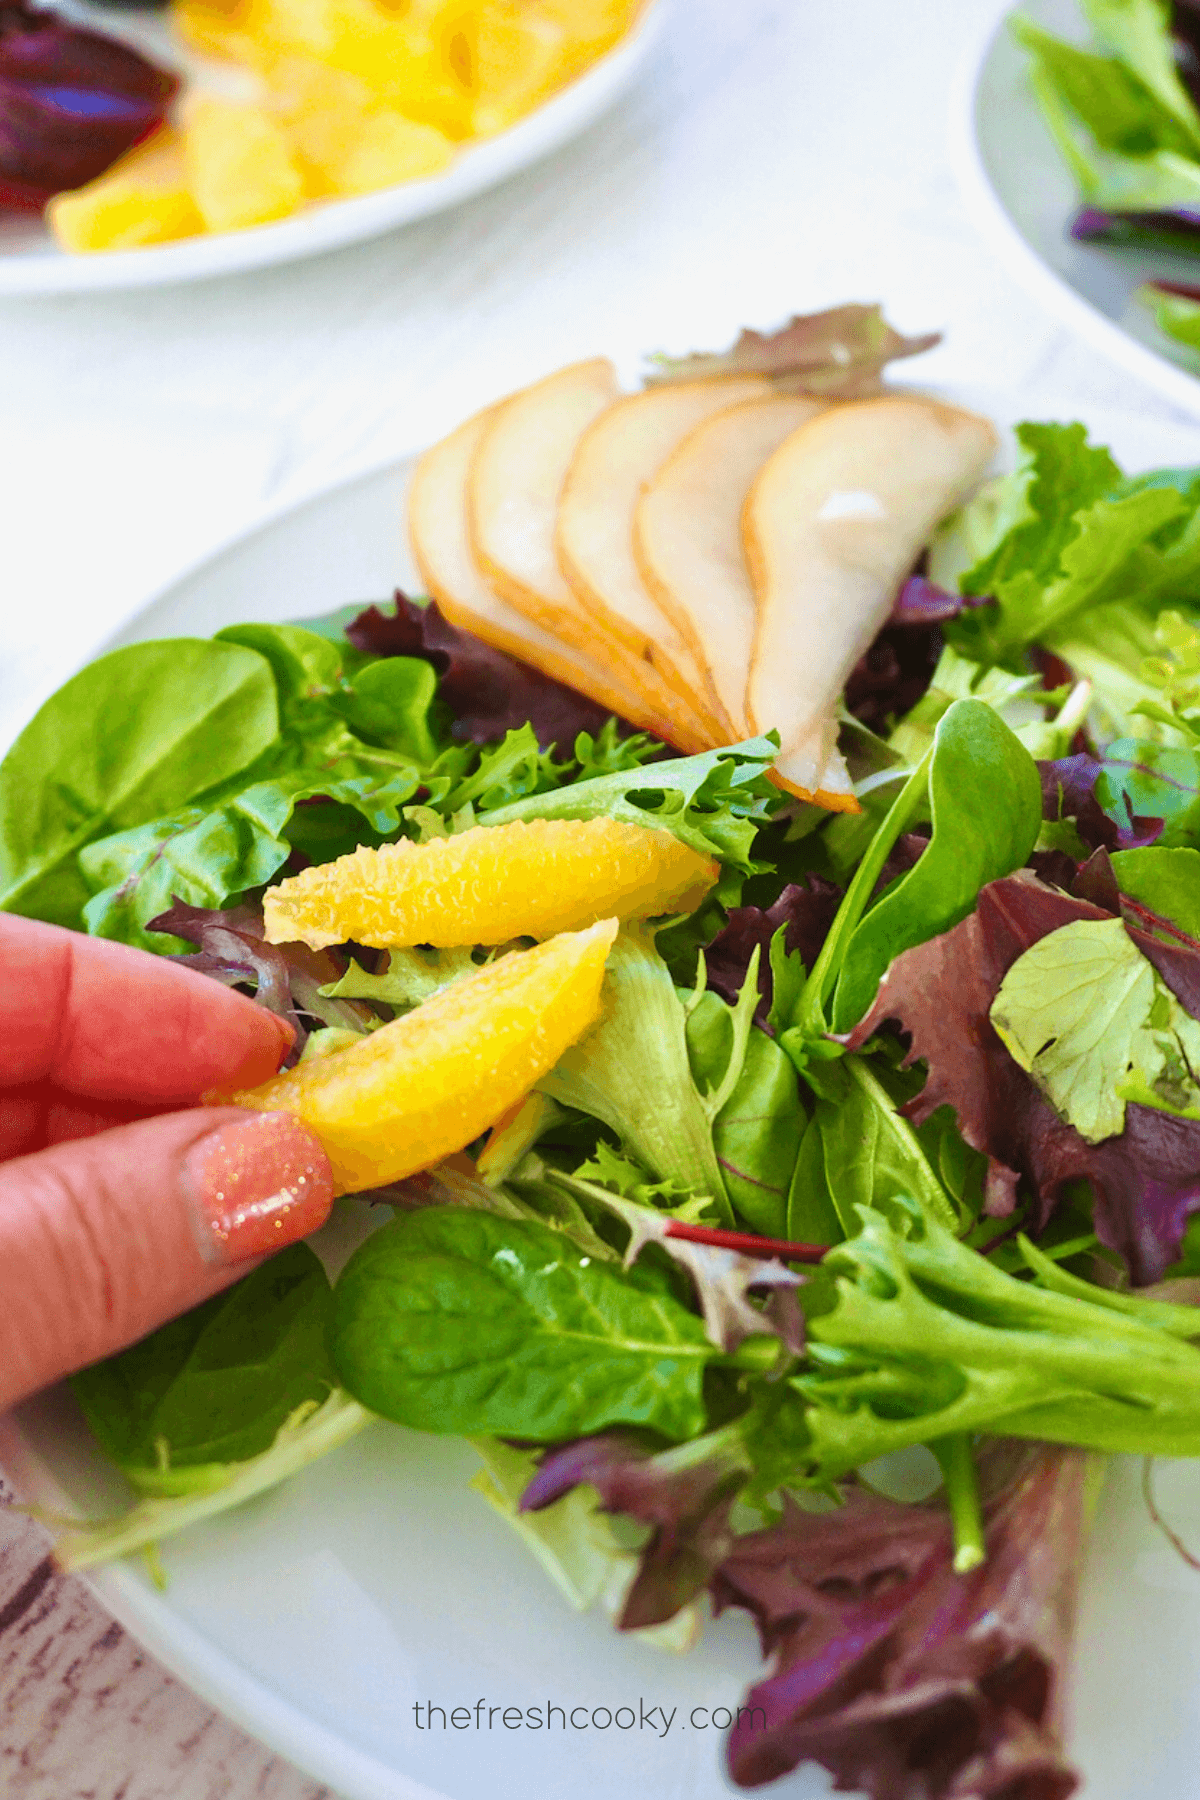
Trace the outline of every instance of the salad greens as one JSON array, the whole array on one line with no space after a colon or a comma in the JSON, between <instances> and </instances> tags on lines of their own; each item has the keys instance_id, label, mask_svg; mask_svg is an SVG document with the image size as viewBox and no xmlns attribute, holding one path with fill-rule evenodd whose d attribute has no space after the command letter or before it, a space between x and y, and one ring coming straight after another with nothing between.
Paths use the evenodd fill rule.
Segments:
<instances>
[{"instance_id":1,"label":"salad greens","mask_svg":"<svg viewBox=\"0 0 1200 1800\"><path fill-rule=\"evenodd\" d=\"M884 1800L1020 1791L1070 1793L1054 1702L1098 1453L1200 1455L1200 1312L1136 1290L1195 1271L1200 1191L1200 470L1127 475L1078 425L1025 424L1016 471L991 483L934 537L927 564L937 615L884 630L925 633L924 686L912 699L912 655L874 663L867 719L848 708L843 744L863 809L837 818L792 802L770 783L771 738L684 758L618 728L553 684L513 675L529 718L492 709L498 658L413 603L304 627L242 626L212 642L145 645L101 659L47 704L0 767L0 904L189 960L294 1020L304 1056L329 1054L520 947L321 952L263 942L261 891L290 869L403 835L421 844L481 824L607 818L671 831L721 868L696 914L625 924L608 960L599 1018L484 1143L375 1196L374 1226L330 1284L314 1251L300 1246L74 1383L94 1435L140 1497L126 1515L73 1527L58 1551L70 1566L147 1545L264 1489L377 1419L471 1437L485 1466L476 1483L575 1604L605 1603L626 1629L693 1633L699 1597L750 1610L777 1665L761 1685L766 1731L730 1739L734 1779L754 1784L811 1757ZM1191 106L1160 52L1160 8L1093 0L1087 11L1114 54L1068 53L1021 27L1077 118L1093 117L1106 163L1193 155ZM912 1506L873 1492L877 1458L928 1445L943 1475L938 1498ZM966 1722L948 1750L925 1709L950 1695ZM999 1670L1039 1670L1019 1704L998 1703Z\"/></svg>"},{"instance_id":2,"label":"salad greens","mask_svg":"<svg viewBox=\"0 0 1200 1800\"><path fill-rule=\"evenodd\" d=\"M1200 240L1200 18L1190 0L1079 0L1081 21L1092 28L1096 50L1056 38L1018 10L1009 18L1014 37L1027 53L1030 83L1048 128L1079 189L1083 204L1070 230L1076 240L1195 254ZM1160 330L1194 352L1200 345L1200 290L1171 280L1152 280L1140 286L1137 297L1153 311Z\"/></svg>"}]
</instances>

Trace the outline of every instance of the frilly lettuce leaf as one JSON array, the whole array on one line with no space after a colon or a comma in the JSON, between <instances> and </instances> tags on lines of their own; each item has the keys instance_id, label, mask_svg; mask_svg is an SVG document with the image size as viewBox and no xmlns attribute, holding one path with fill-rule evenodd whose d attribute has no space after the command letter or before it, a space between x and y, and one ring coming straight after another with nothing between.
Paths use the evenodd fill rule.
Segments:
<instances>
[{"instance_id":1,"label":"frilly lettuce leaf","mask_svg":"<svg viewBox=\"0 0 1200 1800\"><path fill-rule=\"evenodd\" d=\"M785 391L832 395L844 398L868 396L882 391L881 373L889 361L923 352L941 341L938 332L907 339L886 323L879 305L852 304L809 315L795 317L773 334L744 330L734 346L724 354L696 353L676 359L661 354L652 358L646 385L752 375L766 375Z\"/></svg>"}]
</instances>

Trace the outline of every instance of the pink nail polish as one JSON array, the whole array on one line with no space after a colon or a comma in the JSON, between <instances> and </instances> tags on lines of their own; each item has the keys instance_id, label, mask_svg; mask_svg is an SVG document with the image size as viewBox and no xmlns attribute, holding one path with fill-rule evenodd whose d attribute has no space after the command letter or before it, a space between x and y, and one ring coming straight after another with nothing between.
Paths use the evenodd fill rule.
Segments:
<instances>
[{"instance_id":1,"label":"pink nail polish","mask_svg":"<svg viewBox=\"0 0 1200 1800\"><path fill-rule=\"evenodd\" d=\"M245 1119L224 1125L195 1144L185 1160L185 1185L189 1189L197 1241L205 1260L212 1263L233 1263L269 1253L302 1238L325 1222L335 1193L332 1171L317 1136L288 1112L249 1113Z\"/></svg>"}]
</instances>

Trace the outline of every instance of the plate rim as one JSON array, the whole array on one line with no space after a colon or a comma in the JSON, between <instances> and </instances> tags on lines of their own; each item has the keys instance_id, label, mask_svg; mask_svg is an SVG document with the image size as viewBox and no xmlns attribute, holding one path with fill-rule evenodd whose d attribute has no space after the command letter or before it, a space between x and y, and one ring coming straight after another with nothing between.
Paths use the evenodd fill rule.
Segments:
<instances>
[{"instance_id":1,"label":"plate rim","mask_svg":"<svg viewBox=\"0 0 1200 1800\"><path fill-rule=\"evenodd\" d=\"M1113 364L1153 388L1181 410L1200 413L1200 374L1135 340L1043 260L1014 222L992 181L980 144L977 124L983 81L1009 15L1017 9L1013 0L1001 0L973 35L960 59L951 84L948 123L948 150L968 219L1000 262L1052 318Z\"/></svg>"},{"instance_id":2,"label":"plate rim","mask_svg":"<svg viewBox=\"0 0 1200 1800\"><path fill-rule=\"evenodd\" d=\"M660 40L670 0L645 0L642 12L621 39L581 73L506 130L467 149L443 173L362 195L311 204L295 215L240 231L205 234L169 244L75 256L51 246L29 253L0 251L0 299L131 290L225 277L324 255L353 243L365 242L455 208L540 162L589 129L627 92Z\"/></svg>"}]
</instances>

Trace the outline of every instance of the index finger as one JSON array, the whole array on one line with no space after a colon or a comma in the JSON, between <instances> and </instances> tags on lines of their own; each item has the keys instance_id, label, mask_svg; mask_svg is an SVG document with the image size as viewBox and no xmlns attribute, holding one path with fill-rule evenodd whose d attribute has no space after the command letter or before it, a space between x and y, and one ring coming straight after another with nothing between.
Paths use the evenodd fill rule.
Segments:
<instances>
[{"instance_id":1,"label":"index finger","mask_svg":"<svg viewBox=\"0 0 1200 1800\"><path fill-rule=\"evenodd\" d=\"M212 1086L255 1086L275 1072L293 1037L289 1025L247 998L183 967L132 947L0 913L0 1087L44 1082L76 1095L107 1101L128 1100L150 1108L190 1104Z\"/></svg>"}]
</instances>

